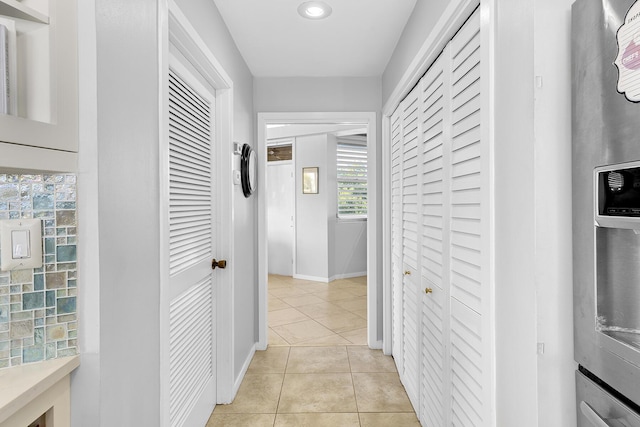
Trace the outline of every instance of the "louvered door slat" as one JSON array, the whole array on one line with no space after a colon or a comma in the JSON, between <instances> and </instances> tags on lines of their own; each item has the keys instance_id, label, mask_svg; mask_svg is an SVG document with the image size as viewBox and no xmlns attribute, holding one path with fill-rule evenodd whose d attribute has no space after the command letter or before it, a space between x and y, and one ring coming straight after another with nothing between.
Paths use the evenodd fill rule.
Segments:
<instances>
[{"instance_id":1,"label":"louvered door slat","mask_svg":"<svg viewBox=\"0 0 640 427\"><path fill-rule=\"evenodd\" d=\"M178 93L172 92L174 96L173 102L170 106L169 111L169 115L175 117L181 125L181 129L189 131L190 134L197 135L205 139L210 135L210 129L205 126L209 112L209 107L205 105L204 110L200 108L193 108L193 106Z\"/></svg>"},{"instance_id":2,"label":"louvered door slat","mask_svg":"<svg viewBox=\"0 0 640 427\"><path fill-rule=\"evenodd\" d=\"M473 81L479 79L480 75L480 70L477 65L480 59L479 33L478 31L463 50L458 53L458 57L461 63L457 64L452 74L452 80L453 84L467 86ZM461 83L466 79L466 83Z\"/></svg>"},{"instance_id":3,"label":"louvered door slat","mask_svg":"<svg viewBox=\"0 0 640 427\"><path fill-rule=\"evenodd\" d=\"M419 145L420 137L419 133L420 125L419 118L421 110L419 88L415 87L400 106L402 129L402 160L401 201L402 209L401 216L402 256L403 270L409 272L402 277L402 334L403 338L402 349L402 369L400 375L408 395L415 408L419 411L419 396L420 392L419 369L420 352L418 323L420 306L417 302L419 279L419 200L420 158L421 154Z\"/></svg>"},{"instance_id":4,"label":"louvered door slat","mask_svg":"<svg viewBox=\"0 0 640 427\"><path fill-rule=\"evenodd\" d=\"M196 173L202 174L203 173L210 173L210 164L201 160L194 156L180 150L175 150L175 144L171 152L174 163L174 167L178 168L189 167Z\"/></svg>"},{"instance_id":5,"label":"louvered door slat","mask_svg":"<svg viewBox=\"0 0 640 427\"><path fill-rule=\"evenodd\" d=\"M422 274L432 283L441 288L442 284L442 246L444 221L442 208L444 187L443 162L443 125L444 117L443 108L444 102L443 81L443 58L439 58L431 67L421 81L420 86L423 93L423 109L426 119L423 123L422 148L423 152L422 161L422 204L421 208L423 225L422 242L423 246L422 261Z\"/></svg>"},{"instance_id":6,"label":"louvered door slat","mask_svg":"<svg viewBox=\"0 0 640 427\"><path fill-rule=\"evenodd\" d=\"M212 207L210 175L211 153L210 141L212 125L211 106L182 80L177 74L170 72L170 105L174 114L170 114L169 127L170 131L169 146L170 150L169 157L170 200L169 223L170 254L169 258L170 274L175 275L195 264L211 257L211 211ZM176 244L184 239L185 228L192 240L191 245ZM190 168L190 158L195 160Z\"/></svg>"},{"instance_id":7,"label":"louvered door slat","mask_svg":"<svg viewBox=\"0 0 640 427\"><path fill-rule=\"evenodd\" d=\"M457 413L462 419L466 419L471 423L467 425L482 426L482 345L480 316L472 310L453 299L451 309L452 313L451 332L451 339L452 347L451 351L453 380L452 397L452 410Z\"/></svg>"},{"instance_id":8,"label":"louvered door slat","mask_svg":"<svg viewBox=\"0 0 640 427\"><path fill-rule=\"evenodd\" d=\"M206 147L210 138L210 133L204 130L203 124L199 122L196 117L185 117L181 111L170 109L169 117L172 122L173 127L170 132L180 135L189 139L194 145L198 145L201 147Z\"/></svg>"},{"instance_id":9,"label":"louvered door slat","mask_svg":"<svg viewBox=\"0 0 640 427\"><path fill-rule=\"evenodd\" d=\"M170 374L169 378L170 394L170 420L172 426L178 426L183 424L198 397L213 374L213 321L211 280L208 276L170 304L170 358Z\"/></svg>"},{"instance_id":10,"label":"louvered door slat","mask_svg":"<svg viewBox=\"0 0 640 427\"><path fill-rule=\"evenodd\" d=\"M193 159L202 162L207 168L210 164L208 159L203 159L199 154L202 149L206 149L207 145L205 141L198 135L195 135L187 129L183 128L181 123L176 120L175 123L175 127L170 129L170 136L173 142L170 148L171 151L179 151L186 155L191 155L190 160Z\"/></svg>"},{"instance_id":11,"label":"louvered door slat","mask_svg":"<svg viewBox=\"0 0 640 427\"><path fill-rule=\"evenodd\" d=\"M209 113L209 101L199 94L197 90L193 90L188 84L185 84L183 80L170 78L169 83L169 87L174 96L182 100L184 104L188 105L190 109L196 113L192 115L197 115L201 117L208 117Z\"/></svg>"},{"instance_id":12,"label":"louvered door slat","mask_svg":"<svg viewBox=\"0 0 640 427\"><path fill-rule=\"evenodd\" d=\"M480 236L472 234L462 233L463 232L458 232L451 236L451 244L456 245L462 246L480 251L482 243Z\"/></svg>"},{"instance_id":13,"label":"louvered door slat","mask_svg":"<svg viewBox=\"0 0 640 427\"><path fill-rule=\"evenodd\" d=\"M167 237L169 249L168 264L169 288L166 294L174 294L169 303L168 341L169 351L168 369L169 419L171 427L182 427L193 422L194 413L199 414L215 395L215 371L214 306L212 278L208 264L213 256L213 196L212 169L214 112L212 108L213 94L198 83L189 70L176 63L177 71L172 67L169 71L168 98L169 102L168 163Z\"/></svg>"},{"instance_id":14,"label":"louvered door slat","mask_svg":"<svg viewBox=\"0 0 640 427\"><path fill-rule=\"evenodd\" d=\"M399 355L402 353L402 278L403 273L402 258L402 241L401 237L402 221L402 134L402 127L400 115L400 111L398 109L391 117L391 231L391 256L392 290L391 294L392 300L392 311L393 335L392 350L394 354ZM398 365L398 371L402 373L402 366L401 357L397 356L395 361Z\"/></svg>"},{"instance_id":15,"label":"louvered door slat","mask_svg":"<svg viewBox=\"0 0 640 427\"><path fill-rule=\"evenodd\" d=\"M482 157L485 150L481 130L481 92L479 15L477 11L467 22L451 42L453 71L451 88L452 116L452 146L451 177L452 183L451 206L450 269L451 293L451 399L452 423L457 420L467 426L483 426L484 402L483 383L485 365L483 350L482 319L483 313L483 287L489 285L483 282L483 270L489 266L483 265L482 241L487 237L483 235L483 187L484 161Z\"/></svg>"},{"instance_id":16,"label":"louvered door slat","mask_svg":"<svg viewBox=\"0 0 640 427\"><path fill-rule=\"evenodd\" d=\"M201 177L178 170L172 167L170 171L171 175L171 179L173 184L173 188L178 188L191 189L192 191L196 191L200 190L203 196L206 194L200 189L204 186L208 186L208 180ZM197 192L194 194L198 194Z\"/></svg>"},{"instance_id":17,"label":"louvered door slat","mask_svg":"<svg viewBox=\"0 0 640 427\"><path fill-rule=\"evenodd\" d=\"M186 94L173 91L175 102L170 105L169 113L178 116L187 116L193 118L193 123L200 133L205 134L209 134L209 129L201 124L200 122L206 122L208 115L208 107L206 103L202 105L194 105L190 100L185 98Z\"/></svg>"},{"instance_id":18,"label":"louvered door slat","mask_svg":"<svg viewBox=\"0 0 640 427\"><path fill-rule=\"evenodd\" d=\"M422 79L419 85L422 92L422 127L421 144L422 148L421 205L421 288L431 288L433 293L427 294L421 291L421 355L422 359L421 380L421 405L420 418L423 425L445 426L447 400L445 383L447 378L444 316L449 312L445 307L447 291L445 264L446 249L444 245L447 231L446 217L448 194L447 151L448 147L446 131L449 105L446 96L446 84L448 80L445 70L447 55L447 49L433 64Z\"/></svg>"},{"instance_id":19,"label":"louvered door slat","mask_svg":"<svg viewBox=\"0 0 640 427\"><path fill-rule=\"evenodd\" d=\"M394 327L394 356L400 356L399 373L414 406L416 386L411 374L418 373L419 408L418 415L423 426L481 426L490 412L484 399L489 397L490 385L482 382L490 377L484 323L488 302L484 300L489 284L484 282L487 269L486 213L488 192L487 141L483 140L483 74L479 10L476 10L401 104L391 120L391 229L394 313L401 311L402 328ZM398 289L400 260L407 273L402 279L402 291ZM398 293L402 296L402 307L396 306ZM402 332L402 343L397 342L397 332Z\"/></svg>"},{"instance_id":20,"label":"louvered door slat","mask_svg":"<svg viewBox=\"0 0 640 427\"><path fill-rule=\"evenodd\" d=\"M209 179L210 174L210 170L205 166L198 166L195 162L189 161L181 156L177 153L173 152L173 156L172 170L176 173L188 174L191 176L196 177L200 179Z\"/></svg>"},{"instance_id":21,"label":"louvered door slat","mask_svg":"<svg viewBox=\"0 0 640 427\"><path fill-rule=\"evenodd\" d=\"M480 52L476 51L472 57L467 58L466 65L463 70L464 74L461 74L459 79L456 79L455 84L462 88L471 87L473 83L479 81L481 76L481 68L479 64L480 56Z\"/></svg>"},{"instance_id":22,"label":"louvered door slat","mask_svg":"<svg viewBox=\"0 0 640 427\"><path fill-rule=\"evenodd\" d=\"M433 295L423 296L422 319L422 360L421 391L421 418L423 425L444 426L444 401L447 397L444 392L444 378L446 378L445 363L445 356L443 322L443 308L441 304L443 300L443 294L441 289L434 285Z\"/></svg>"},{"instance_id":23,"label":"louvered door slat","mask_svg":"<svg viewBox=\"0 0 640 427\"><path fill-rule=\"evenodd\" d=\"M480 15L478 11L475 11L469 18L457 33L451 42L452 46L452 68L455 69L460 65L469 54L477 49L479 45L479 40L472 44L469 41L474 40L479 32L480 26Z\"/></svg>"}]
</instances>

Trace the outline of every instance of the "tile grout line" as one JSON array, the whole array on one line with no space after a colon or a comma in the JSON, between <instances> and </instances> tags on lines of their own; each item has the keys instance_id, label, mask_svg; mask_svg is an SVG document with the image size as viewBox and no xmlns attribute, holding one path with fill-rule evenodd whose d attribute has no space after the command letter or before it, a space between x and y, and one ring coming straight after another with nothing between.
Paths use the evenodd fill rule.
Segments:
<instances>
[{"instance_id":1,"label":"tile grout line","mask_svg":"<svg viewBox=\"0 0 640 427\"><path fill-rule=\"evenodd\" d=\"M360 426L361 424L360 413L358 401L356 392L355 387L355 383L353 375L353 368L351 362L351 357L348 346L345 346L345 350L347 353L347 357L349 365L349 368L352 384L354 399L356 406L356 412L358 415L358 422Z\"/></svg>"},{"instance_id":2,"label":"tile grout line","mask_svg":"<svg viewBox=\"0 0 640 427\"><path fill-rule=\"evenodd\" d=\"M284 369L283 375L283 379L278 397L278 401L276 407L273 424L274 427L278 417L281 398L284 386L284 382L286 378L286 374L290 356L291 351L291 347L289 345L287 353L287 358Z\"/></svg>"}]
</instances>

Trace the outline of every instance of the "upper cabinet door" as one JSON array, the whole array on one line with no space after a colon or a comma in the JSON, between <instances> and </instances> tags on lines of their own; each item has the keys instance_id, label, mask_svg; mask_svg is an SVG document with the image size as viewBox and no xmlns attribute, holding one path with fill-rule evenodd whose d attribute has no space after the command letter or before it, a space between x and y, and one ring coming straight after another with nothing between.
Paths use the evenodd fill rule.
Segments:
<instances>
[{"instance_id":1,"label":"upper cabinet door","mask_svg":"<svg viewBox=\"0 0 640 427\"><path fill-rule=\"evenodd\" d=\"M16 147L6 147L6 144L35 147L73 153L78 151L78 88L77 11L76 0L45 0L34 4L35 9L14 0L0 0L0 31L0 42L5 53L0 55L0 68L6 83L0 86L0 144L0 160L0 167L24 167L29 165L5 164L10 152ZM58 153L53 155L49 162L57 162ZM35 169L39 166L36 160Z\"/></svg>"}]
</instances>

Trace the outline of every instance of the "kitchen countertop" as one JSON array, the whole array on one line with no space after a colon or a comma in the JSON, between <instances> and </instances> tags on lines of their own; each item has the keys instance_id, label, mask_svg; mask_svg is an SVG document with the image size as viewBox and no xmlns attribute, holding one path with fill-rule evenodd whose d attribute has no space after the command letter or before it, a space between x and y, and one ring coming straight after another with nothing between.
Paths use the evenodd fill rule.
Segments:
<instances>
[{"instance_id":1,"label":"kitchen countertop","mask_svg":"<svg viewBox=\"0 0 640 427\"><path fill-rule=\"evenodd\" d=\"M80 365L80 356L73 356L7 368L0 371L0 423L3 422L46 390L69 374Z\"/></svg>"}]
</instances>

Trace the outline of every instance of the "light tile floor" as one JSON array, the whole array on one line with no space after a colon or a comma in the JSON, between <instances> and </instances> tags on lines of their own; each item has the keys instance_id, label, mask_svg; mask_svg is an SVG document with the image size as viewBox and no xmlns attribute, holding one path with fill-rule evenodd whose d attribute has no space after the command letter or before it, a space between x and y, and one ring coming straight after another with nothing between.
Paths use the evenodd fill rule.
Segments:
<instances>
[{"instance_id":1,"label":"light tile floor","mask_svg":"<svg viewBox=\"0 0 640 427\"><path fill-rule=\"evenodd\" d=\"M366 277L336 281L328 284L298 280L281 276L269 276L269 349L256 352L233 403L216 407L206 427L233 426L319 427L384 426L403 427L420 425L398 376L393 358L366 347Z\"/></svg>"},{"instance_id":2,"label":"light tile floor","mask_svg":"<svg viewBox=\"0 0 640 427\"><path fill-rule=\"evenodd\" d=\"M269 346L362 345L367 345L367 302L366 276L339 280L329 283L322 283L291 278L285 276L269 275Z\"/></svg>"}]
</instances>

